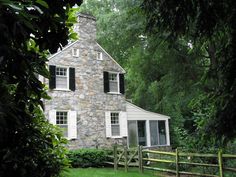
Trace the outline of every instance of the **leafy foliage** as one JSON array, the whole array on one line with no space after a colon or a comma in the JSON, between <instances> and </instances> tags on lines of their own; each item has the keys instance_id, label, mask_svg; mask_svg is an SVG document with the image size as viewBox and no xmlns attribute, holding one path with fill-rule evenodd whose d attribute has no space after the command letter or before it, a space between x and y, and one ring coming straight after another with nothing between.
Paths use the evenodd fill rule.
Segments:
<instances>
[{"instance_id":1,"label":"leafy foliage","mask_svg":"<svg viewBox=\"0 0 236 177\"><path fill-rule=\"evenodd\" d=\"M225 1L220 3L211 1L198 1L194 2L182 1L161 1L150 0L144 1L138 0L134 1L116 0L118 1L107 0L103 1L91 0L82 5L81 11L91 13L97 18L98 36L98 41L126 70L126 97L130 99L136 104L148 110L170 115L171 141L173 147L179 146L191 149L216 148L223 146L235 135L233 126L236 120L232 117L235 109L233 104L235 88L235 72L233 61L229 58L233 37L231 31L233 12L231 8L230 1ZM230 90L226 88L227 83L231 83L231 85ZM226 81L226 76L231 78L230 82Z\"/></svg>"},{"instance_id":2,"label":"leafy foliage","mask_svg":"<svg viewBox=\"0 0 236 177\"><path fill-rule=\"evenodd\" d=\"M206 124L205 130L209 136L217 136L217 138L227 142L231 139L234 139L236 133L234 127L236 119L235 109L236 93L236 72L235 74L236 66L236 54L235 50L236 45L235 36L236 32L235 19L236 15L235 10L236 5L234 1L224 1L220 2L212 1L193 1L189 2L185 1L168 1L160 0L156 1L152 0L143 1L143 9L145 10L148 22L147 29L153 34L162 33L167 34L168 38L172 41L185 36L188 40L192 40L197 46L206 47L206 52L210 60L210 67L207 78L208 82L212 81L216 83L210 86L211 87L207 99L211 100L216 110L215 114L212 115L210 119Z\"/></svg>"},{"instance_id":3,"label":"leafy foliage","mask_svg":"<svg viewBox=\"0 0 236 177\"><path fill-rule=\"evenodd\" d=\"M68 156L71 166L74 168L83 167L81 168L88 167L100 167L104 165L107 160L108 162L108 155L109 151L108 150L96 149L79 149L77 150L73 150L69 151Z\"/></svg>"},{"instance_id":4,"label":"leafy foliage","mask_svg":"<svg viewBox=\"0 0 236 177\"><path fill-rule=\"evenodd\" d=\"M61 47L68 43L68 38L71 33L72 26L75 18L71 16L74 13L69 9L77 3L79 6L83 1L64 1L58 0L52 1L48 0L26 1L20 1L0 0L0 94L0 176L15 176L14 172L19 176L58 176L64 164L64 148L59 144L64 142L56 130L43 120L42 116L39 112L39 106L42 106L42 98L48 98L43 85L37 78L38 73L47 78L48 74L46 67L46 57L49 52L54 53Z\"/></svg>"}]
</instances>

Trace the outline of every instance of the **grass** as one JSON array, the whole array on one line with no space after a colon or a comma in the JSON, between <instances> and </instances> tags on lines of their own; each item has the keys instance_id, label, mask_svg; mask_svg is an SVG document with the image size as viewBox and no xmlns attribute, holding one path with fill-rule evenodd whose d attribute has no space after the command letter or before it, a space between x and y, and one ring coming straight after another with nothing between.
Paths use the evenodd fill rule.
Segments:
<instances>
[{"instance_id":1,"label":"grass","mask_svg":"<svg viewBox=\"0 0 236 177\"><path fill-rule=\"evenodd\" d=\"M116 171L115 172L113 168L76 168L72 169L69 169L67 173L66 171L63 176L68 177L158 177L156 174L156 172L150 171L146 171L142 174L139 173L138 168L129 168L129 171L126 173L122 167L120 170Z\"/></svg>"}]
</instances>

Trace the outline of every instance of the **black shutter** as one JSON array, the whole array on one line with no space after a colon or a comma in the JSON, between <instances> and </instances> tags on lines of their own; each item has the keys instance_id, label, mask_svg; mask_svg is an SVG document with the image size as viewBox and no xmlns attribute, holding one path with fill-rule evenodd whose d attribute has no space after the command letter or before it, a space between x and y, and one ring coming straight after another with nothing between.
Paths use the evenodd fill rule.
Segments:
<instances>
[{"instance_id":1,"label":"black shutter","mask_svg":"<svg viewBox=\"0 0 236 177\"><path fill-rule=\"evenodd\" d=\"M124 94L125 93L124 80L124 74L119 74L120 90L120 93Z\"/></svg>"},{"instance_id":2,"label":"black shutter","mask_svg":"<svg viewBox=\"0 0 236 177\"><path fill-rule=\"evenodd\" d=\"M70 90L75 91L75 68L69 68L69 88Z\"/></svg>"},{"instance_id":3,"label":"black shutter","mask_svg":"<svg viewBox=\"0 0 236 177\"><path fill-rule=\"evenodd\" d=\"M52 89L56 88L56 66L50 65L49 66L49 71L50 75L49 82L49 88Z\"/></svg>"},{"instance_id":4,"label":"black shutter","mask_svg":"<svg viewBox=\"0 0 236 177\"><path fill-rule=\"evenodd\" d=\"M110 91L109 84L109 73L108 72L104 72L103 74L104 78L104 92L106 93Z\"/></svg>"}]
</instances>

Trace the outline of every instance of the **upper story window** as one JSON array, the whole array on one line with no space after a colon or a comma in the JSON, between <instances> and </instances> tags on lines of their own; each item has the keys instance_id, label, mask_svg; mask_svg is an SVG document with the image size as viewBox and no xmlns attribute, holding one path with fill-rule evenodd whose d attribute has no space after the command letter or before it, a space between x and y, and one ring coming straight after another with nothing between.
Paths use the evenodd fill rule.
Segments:
<instances>
[{"instance_id":1,"label":"upper story window","mask_svg":"<svg viewBox=\"0 0 236 177\"><path fill-rule=\"evenodd\" d=\"M72 56L75 57L79 57L79 49L75 48L72 48Z\"/></svg>"},{"instance_id":2,"label":"upper story window","mask_svg":"<svg viewBox=\"0 0 236 177\"><path fill-rule=\"evenodd\" d=\"M111 123L111 135L114 136L120 136L120 128L119 117L119 113L112 112L110 113Z\"/></svg>"},{"instance_id":3,"label":"upper story window","mask_svg":"<svg viewBox=\"0 0 236 177\"><path fill-rule=\"evenodd\" d=\"M104 92L107 93L124 94L124 74L112 72L104 72Z\"/></svg>"},{"instance_id":4,"label":"upper story window","mask_svg":"<svg viewBox=\"0 0 236 177\"><path fill-rule=\"evenodd\" d=\"M118 73L109 73L109 84L110 92L120 93L119 92L118 81L118 77L119 77Z\"/></svg>"},{"instance_id":5,"label":"upper story window","mask_svg":"<svg viewBox=\"0 0 236 177\"><path fill-rule=\"evenodd\" d=\"M68 83L69 85L68 78L68 68L58 67L56 67L56 88L63 89L68 89Z\"/></svg>"},{"instance_id":6,"label":"upper story window","mask_svg":"<svg viewBox=\"0 0 236 177\"><path fill-rule=\"evenodd\" d=\"M102 52L97 52L97 60L103 60L103 57Z\"/></svg>"},{"instance_id":7,"label":"upper story window","mask_svg":"<svg viewBox=\"0 0 236 177\"><path fill-rule=\"evenodd\" d=\"M49 87L50 89L63 90L70 90L74 91L75 89L75 68L65 67L56 66L50 65L49 68L50 76L49 83Z\"/></svg>"}]
</instances>

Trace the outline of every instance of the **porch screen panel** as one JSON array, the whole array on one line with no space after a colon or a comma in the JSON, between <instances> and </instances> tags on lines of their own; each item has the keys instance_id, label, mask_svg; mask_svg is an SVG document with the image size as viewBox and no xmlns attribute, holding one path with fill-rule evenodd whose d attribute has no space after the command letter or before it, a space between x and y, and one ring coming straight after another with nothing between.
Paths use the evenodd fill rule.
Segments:
<instances>
[{"instance_id":1,"label":"porch screen panel","mask_svg":"<svg viewBox=\"0 0 236 177\"><path fill-rule=\"evenodd\" d=\"M159 135L159 144L162 145L166 145L167 143L166 138L166 134L165 121L158 121L158 125Z\"/></svg>"},{"instance_id":2,"label":"porch screen panel","mask_svg":"<svg viewBox=\"0 0 236 177\"><path fill-rule=\"evenodd\" d=\"M128 121L128 133L129 147L136 147L137 145L137 122L135 121Z\"/></svg>"},{"instance_id":3,"label":"porch screen panel","mask_svg":"<svg viewBox=\"0 0 236 177\"><path fill-rule=\"evenodd\" d=\"M154 145L158 145L158 131L157 127L158 129L157 124L158 126L157 121L153 120L155 121L150 121L150 131L151 145L153 146Z\"/></svg>"},{"instance_id":4,"label":"porch screen panel","mask_svg":"<svg viewBox=\"0 0 236 177\"><path fill-rule=\"evenodd\" d=\"M146 146L147 142L146 139L146 121L137 121L138 125L138 139L139 145Z\"/></svg>"}]
</instances>

